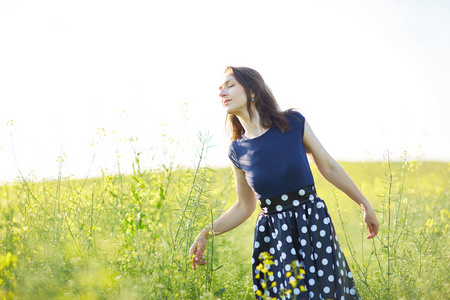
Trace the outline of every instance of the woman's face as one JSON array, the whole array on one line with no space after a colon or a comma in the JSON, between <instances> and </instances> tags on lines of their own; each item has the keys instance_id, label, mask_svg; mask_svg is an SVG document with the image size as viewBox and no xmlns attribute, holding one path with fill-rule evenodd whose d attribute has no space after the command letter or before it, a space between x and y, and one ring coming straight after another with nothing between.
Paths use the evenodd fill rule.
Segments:
<instances>
[{"instance_id":1,"label":"woman's face","mask_svg":"<svg viewBox=\"0 0 450 300\"><path fill-rule=\"evenodd\" d=\"M233 75L229 74L225 74L224 81L219 88L220 94L219 94L222 99L222 103L228 114L240 115L247 111L247 95L242 85L237 82Z\"/></svg>"}]
</instances>

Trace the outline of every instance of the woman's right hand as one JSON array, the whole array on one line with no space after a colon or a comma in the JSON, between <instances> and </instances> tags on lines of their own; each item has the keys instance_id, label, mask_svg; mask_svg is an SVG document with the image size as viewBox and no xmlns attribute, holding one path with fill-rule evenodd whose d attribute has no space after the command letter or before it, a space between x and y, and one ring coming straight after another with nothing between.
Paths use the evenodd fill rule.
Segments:
<instances>
[{"instance_id":1,"label":"woman's right hand","mask_svg":"<svg viewBox=\"0 0 450 300\"><path fill-rule=\"evenodd\" d=\"M206 261L203 261L203 254L206 247L207 238L206 237L207 232L206 230L202 230L197 237L191 247L189 252L191 263L194 269L195 272L196 268L196 264L202 265L206 264Z\"/></svg>"}]
</instances>

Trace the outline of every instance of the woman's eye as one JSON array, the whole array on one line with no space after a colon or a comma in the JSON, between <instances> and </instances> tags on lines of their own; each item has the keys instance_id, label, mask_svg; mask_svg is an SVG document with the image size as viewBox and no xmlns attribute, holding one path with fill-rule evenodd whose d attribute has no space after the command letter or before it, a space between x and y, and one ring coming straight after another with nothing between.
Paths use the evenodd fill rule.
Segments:
<instances>
[{"instance_id":1,"label":"woman's eye","mask_svg":"<svg viewBox=\"0 0 450 300\"><path fill-rule=\"evenodd\" d=\"M234 85L230 85L229 88L234 87Z\"/></svg>"}]
</instances>

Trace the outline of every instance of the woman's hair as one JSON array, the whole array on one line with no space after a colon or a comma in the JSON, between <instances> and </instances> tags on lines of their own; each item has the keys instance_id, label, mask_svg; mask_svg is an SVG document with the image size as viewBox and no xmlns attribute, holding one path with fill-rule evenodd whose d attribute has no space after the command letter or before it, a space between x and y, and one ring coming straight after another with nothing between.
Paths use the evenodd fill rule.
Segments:
<instances>
[{"instance_id":1,"label":"woman's hair","mask_svg":"<svg viewBox=\"0 0 450 300\"><path fill-rule=\"evenodd\" d=\"M256 109L260 116L261 125L265 128L269 128L273 126L277 127L280 131L285 132L289 130L290 128L288 120L286 116L291 110L283 112L279 107L271 91L264 81L261 75L255 70L245 67L234 67L228 66L223 73L232 75L240 85L242 85L247 95L247 108L251 120L253 117L253 113L251 109L251 93L254 93L254 101ZM236 140L241 138L245 130L236 115L228 114L226 120L226 124L230 126L232 130L232 135L231 140Z\"/></svg>"}]
</instances>

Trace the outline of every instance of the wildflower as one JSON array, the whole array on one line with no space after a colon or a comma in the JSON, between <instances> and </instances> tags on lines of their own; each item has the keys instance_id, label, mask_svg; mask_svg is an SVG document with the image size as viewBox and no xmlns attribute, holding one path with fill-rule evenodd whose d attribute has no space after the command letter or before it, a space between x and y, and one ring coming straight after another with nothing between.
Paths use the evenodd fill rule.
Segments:
<instances>
[{"instance_id":1,"label":"wildflower","mask_svg":"<svg viewBox=\"0 0 450 300\"><path fill-rule=\"evenodd\" d=\"M289 270L286 274L286 277L289 278L292 274Z\"/></svg>"},{"instance_id":2,"label":"wildflower","mask_svg":"<svg viewBox=\"0 0 450 300\"><path fill-rule=\"evenodd\" d=\"M286 289L285 294L288 295L292 293L292 290L290 289L288 290L287 291Z\"/></svg>"},{"instance_id":3,"label":"wildflower","mask_svg":"<svg viewBox=\"0 0 450 300\"><path fill-rule=\"evenodd\" d=\"M261 290L257 290L255 293L257 294L255 295L261 296L262 294Z\"/></svg>"},{"instance_id":4,"label":"wildflower","mask_svg":"<svg viewBox=\"0 0 450 300\"><path fill-rule=\"evenodd\" d=\"M275 274L272 272L268 272L269 277L270 276L273 276Z\"/></svg>"},{"instance_id":5,"label":"wildflower","mask_svg":"<svg viewBox=\"0 0 450 300\"><path fill-rule=\"evenodd\" d=\"M304 292L302 291L307 291L306 287L303 285L301 285L300 288L301 291Z\"/></svg>"},{"instance_id":6,"label":"wildflower","mask_svg":"<svg viewBox=\"0 0 450 300\"><path fill-rule=\"evenodd\" d=\"M261 271L264 266L261 262L256 268L257 270Z\"/></svg>"},{"instance_id":7,"label":"wildflower","mask_svg":"<svg viewBox=\"0 0 450 300\"><path fill-rule=\"evenodd\" d=\"M264 281L261 285L263 289L267 289L266 288L267 285Z\"/></svg>"},{"instance_id":8,"label":"wildflower","mask_svg":"<svg viewBox=\"0 0 450 300\"><path fill-rule=\"evenodd\" d=\"M274 281L273 281L271 286L272 288L276 286L276 282Z\"/></svg>"},{"instance_id":9,"label":"wildflower","mask_svg":"<svg viewBox=\"0 0 450 300\"><path fill-rule=\"evenodd\" d=\"M260 273L259 273L255 275L256 280L257 279L260 279Z\"/></svg>"},{"instance_id":10,"label":"wildflower","mask_svg":"<svg viewBox=\"0 0 450 300\"><path fill-rule=\"evenodd\" d=\"M302 268L300 268L300 273L302 274L306 274L305 270Z\"/></svg>"},{"instance_id":11,"label":"wildflower","mask_svg":"<svg viewBox=\"0 0 450 300\"><path fill-rule=\"evenodd\" d=\"M297 280L295 278L291 280L288 282L292 285L291 286L295 288L297 284Z\"/></svg>"}]
</instances>

